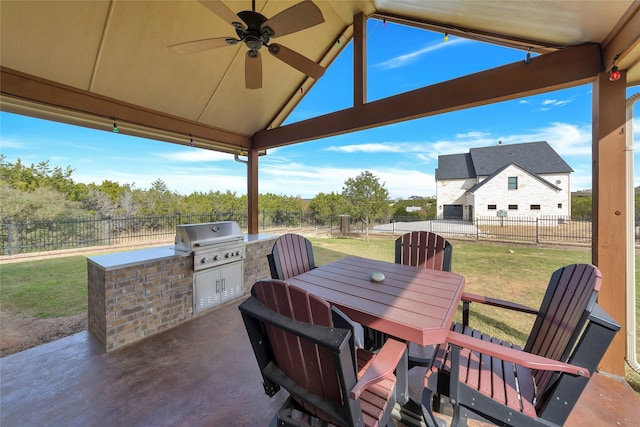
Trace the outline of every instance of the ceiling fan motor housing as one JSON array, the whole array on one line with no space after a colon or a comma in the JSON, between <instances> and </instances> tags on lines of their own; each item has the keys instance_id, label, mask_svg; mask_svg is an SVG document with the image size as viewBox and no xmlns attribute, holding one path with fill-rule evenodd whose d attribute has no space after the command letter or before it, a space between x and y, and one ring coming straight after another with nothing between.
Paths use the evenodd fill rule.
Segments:
<instances>
[{"instance_id":1,"label":"ceiling fan motor housing","mask_svg":"<svg viewBox=\"0 0 640 427\"><path fill-rule=\"evenodd\" d=\"M271 29L267 27L264 29L260 28L267 20L267 18L258 12L250 11L242 11L237 14L247 25L247 29L239 28L236 25L236 32L241 40L244 41L248 48L254 51L260 49L263 45L267 45L272 34Z\"/></svg>"}]
</instances>

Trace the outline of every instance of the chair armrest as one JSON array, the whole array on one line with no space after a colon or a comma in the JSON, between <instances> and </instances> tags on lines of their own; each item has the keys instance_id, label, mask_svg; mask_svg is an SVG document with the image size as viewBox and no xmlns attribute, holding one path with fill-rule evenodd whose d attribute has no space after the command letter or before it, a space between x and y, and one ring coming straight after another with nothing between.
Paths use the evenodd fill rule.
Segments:
<instances>
[{"instance_id":1,"label":"chair armrest","mask_svg":"<svg viewBox=\"0 0 640 427\"><path fill-rule=\"evenodd\" d=\"M388 339L357 382L349 394L352 399L358 399L363 391L371 385L378 382L393 373L405 352L407 351L407 344L393 339Z\"/></svg>"},{"instance_id":2,"label":"chair armrest","mask_svg":"<svg viewBox=\"0 0 640 427\"><path fill-rule=\"evenodd\" d=\"M508 301L464 292L461 298L463 302L475 302L497 307L518 311L533 314L537 314L538 310L519 304Z\"/></svg>"},{"instance_id":3,"label":"chair armrest","mask_svg":"<svg viewBox=\"0 0 640 427\"><path fill-rule=\"evenodd\" d=\"M588 369L529 353L519 350L476 338L456 332L450 331L447 337L447 342L452 345L478 352L531 369L563 372L578 376L590 378L590 373Z\"/></svg>"}]
</instances>

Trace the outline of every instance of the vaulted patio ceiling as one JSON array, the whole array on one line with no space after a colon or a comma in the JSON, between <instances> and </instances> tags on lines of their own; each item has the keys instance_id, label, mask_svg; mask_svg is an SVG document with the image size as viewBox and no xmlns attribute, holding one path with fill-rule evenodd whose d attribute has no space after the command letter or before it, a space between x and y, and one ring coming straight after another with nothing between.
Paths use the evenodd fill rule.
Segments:
<instances>
[{"instance_id":1,"label":"vaulted patio ceiling","mask_svg":"<svg viewBox=\"0 0 640 427\"><path fill-rule=\"evenodd\" d=\"M191 40L234 35L233 28L199 1L4 1L0 3L1 110L109 130L115 117L122 132L187 145L191 134L196 146L239 154L350 131L551 90L591 81L597 73L616 65L627 72L627 85L640 84L640 3L627 0L575 2L539 1L414 0L314 1L322 13L325 23L276 39L279 43L296 51L327 68L358 31L364 41L363 17L371 17L541 53L529 64L518 63L367 104L363 78L356 72L356 87L363 89L355 95L354 108L291 125L279 127L315 82L262 50L263 88L246 90L244 80L245 44L186 55L178 55L166 46ZM256 0L256 10L269 18L299 1ZM252 9L250 0L223 2L233 12Z\"/></svg>"}]
</instances>

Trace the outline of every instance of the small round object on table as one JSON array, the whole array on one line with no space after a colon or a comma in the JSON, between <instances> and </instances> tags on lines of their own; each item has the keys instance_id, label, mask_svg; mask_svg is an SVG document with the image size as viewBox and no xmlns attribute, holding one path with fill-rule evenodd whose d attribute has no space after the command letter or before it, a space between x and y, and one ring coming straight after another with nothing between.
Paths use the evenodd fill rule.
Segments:
<instances>
[{"instance_id":1,"label":"small round object on table","mask_svg":"<svg viewBox=\"0 0 640 427\"><path fill-rule=\"evenodd\" d=\"M380 282L384 281L385 277L383 273L379 272L372 272L370 275L370 280L376 282Z\"/></svg>"}]
</instances>

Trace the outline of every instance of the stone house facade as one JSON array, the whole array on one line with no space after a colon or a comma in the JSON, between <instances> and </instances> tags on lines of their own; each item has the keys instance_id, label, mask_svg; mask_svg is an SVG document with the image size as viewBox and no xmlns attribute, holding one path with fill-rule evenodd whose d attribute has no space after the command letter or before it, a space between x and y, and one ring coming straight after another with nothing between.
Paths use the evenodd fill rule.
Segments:
<instances>
[{"instance_id":1,"label":"stone house facade","mask_svg":"<svg viewBox=\"0 0 640 427\"><path fill-rule=\"evenodd\" d=\"M570 174L574 171L545 141L517 144L499 144L495 146L470 149L468 153L439 156L436 174L437 219L457 219L472 220L478 217L491 216L523 216L530 217L569 216L571 211Z\"/></svg>"}]
</instances>

